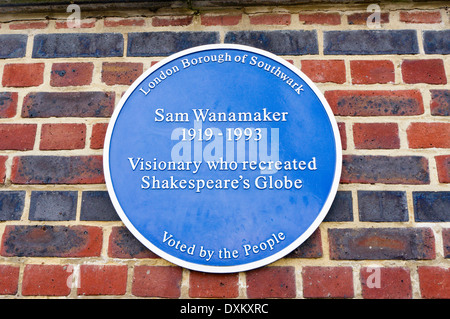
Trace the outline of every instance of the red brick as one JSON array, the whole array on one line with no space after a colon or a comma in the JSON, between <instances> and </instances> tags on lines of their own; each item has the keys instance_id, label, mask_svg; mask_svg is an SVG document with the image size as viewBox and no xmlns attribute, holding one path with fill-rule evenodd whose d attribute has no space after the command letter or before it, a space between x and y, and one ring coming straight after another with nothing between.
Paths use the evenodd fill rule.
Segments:
<instances>
[{"instance_id":1,"label":"red brick","mask_svg":"<svg viewBox=\"0 0 450 319\"><path fill-rule=\"evenodd\" d=\"M341 140L342 148L344 150L348 149L347 148L347 141L346 132L345 123L341 122L337 124L339 125L338 126Z\"/></svg>"},{"instance_id":2,"label":"red brick","mask_svg":"<svg viewBox=\"0 0 450 319\"><path fill-rule=\"evenodd\" d=\"M131 26L144 26L145 24L145 20L141 18L105 18L104 22L104 26L107 27L112 27Z\"/></svg>"},{"instance_id":3,"label":"red brick","mask_svg":"<svg viewBox=\"0 0 450 319\"><path fill-rule=\"evenodd\" d=\"M382 61L359 60L361 61L350 61L350 65L352 81L353 84L366 84L389 83L393 83L395 79L394 65L392 61L380 60Z\"/></svg>"},{"instance_id":4,"label":"red brick","mask_svg":"<svg viewBox=\"0 0 450 319\"><path fill-rule=\"evenodd\" d=\"M314 82L324 83L329 82L342 84L346 82L345 62L342 60L303 60L301 63L301 71L304 73Z\"/></svg>"},{"instance_id":5,"label":"red brick","mask_svg":"<svg viewBox=\"0 0 450 319\"><path fill-rule=\"evenodd\" d=\"M1 135L0 144L0 150L31 150L33 149L37 126L36 124L0 124L0 137Z\"/></svg>"},{"instance_id":6,"label":"red brick","mask_svg":"<svg viewBox=\"0 0 450 319\"><path fill-rule=\"evenodd\" d=\"M6 165L5 167L6 160L9 158L6 156L0 156L0 182L2 185L5 181L6 173Z\"/></svg>"},{"instance_id":7,"label":"red brick","mask_svg":"<svg viewBox=\"0 0 450 319\"><path fill-rule=\"evenodd\" d=\"M17 184L102 184L105 182L103 174L103 163L102 156L95 155L91 156L22 156L14 157L13 161L11 177L11 182Z\"/></svg>"},{"instance_id":8,"label":"red brick","mask_svg":"<svg viewBox=\"0 0 450 319\"><path fill-rule=\"evenodd\" d=\"M29 257L89 257L100 256L102 244L102 230L100 227L88 226L71 226L67 227L63 226L32 225L21 225L19 226L9 225L5 227L2 239L1 255L8 257L20 257L24 256Z\"/></svg>"},{"instance_id":9,"label":"red brick","mask_svg":"<svg viewBox=\"0 0 450 319\"><path fill-rule=\"evenodd\" d=\"M349 25L366 25L367 23L367 19L374 13L370 12L363 12L361 13L356 13L350 14L347 16L347 20ZM380 24L384 24L389 23L389 13L387 12L381 12L380 15ZM371 22L373 21L371 18Z\"/></svg>"},{"instance_id":10,"label":"red brick","mask_svg":"<svg viewBox=\"0 0 450 319\"><path fill-rule=\"evenodd\" d=\"M0 118L10 118L15 116L16 114L18 98L18 93L16 92L0 92Z\"/></svg>"},{"instance_id":11,"label":"red brick","mask_svg":"<svg viewBox=\"0 0 450 319\"><path fill-rule=\"evenodd\" d=\"M389 268L383 267L363 267L361 270L360 275L363 299L412 299L412 287L409 269L401 267L393 267Z\"/></svg>"},{"instance_id":12,"label":"red brick","mask_svg":"<svg viewBox=\"0 0 450 319\"><path fill-rule=\"evenodd\" d=\"M79 28L91 28L95 27L96 21L95 17L91 19L81 19L80 22ZM66 29L71 28L67 21L56 21L55 24L55 28L58 29ZM73 21L72 24L73 26Z\"/></svg>"},{"instance_id":13,"label":"red brick","mask_svg":"<svg viewBox=\"0 0 450 319\"><path fill-rule=\"evenodd\" d=\"M398 125L395 123L355 123L353 126L353 134L355 146L356 149L396 149L400 147L400 141L398 133Z\"/></svg>"},{"instance_id":14,"label":"red brick","mask_svg":"<svg viewBox=\"0 0 450 319\"><path fill-rule=\"evenodd\" d=\"M239 278L237 274L213 274L191 271L189 279L189 296L192 298L234 298L238 297L239 293L238 286L239 282Z\"/></svg>"},{"instance_id":15,"label":"red brick","mask_svg":"<svg viewBox=\"0 0 450 319\"><path fill-rule=\"evenodd\" d=\"M156 254L152 252L147 248L125 227L121 226L117 226L112 228L111 234L109 238L108 251L108 256L115 258L128 258L126 259L135 258L137 259L142 258L160 258Z\"/></svg>"},{"instance_id":16,"label":"red brick","mask_svg":"<svg viewBox=\"0 0 450 319\"><path fill-rule=\"evenodd\" d=\"M230 26L239 24L242 19L242 15L241 14L237 15L214 15L202 14L201 17L201 24L205 26L218 26L216 25Z\"/></svg>"},{"instance_id":17,"label":"red brick","mask_svg":"<svg viewBox=\"0 0 450 319\"><path fill-rule=\"evenodd\" d=\"M295 271L294 267L286 266L274 266L272 267L265 267L250 271L246 273L247 293L248 298L292 298L296 297Z\"/></svg>"},{"instance_id":18,"label":"red brick","mask_svg":"<svg viewBox=\"0 0 450 319\"><path fill-rule=\"evenodd\" d=\"M20 268L15 266L5 265L0 265L0 295L13 295L17 293L18 287L18 283Z\"/></svg>"},{"instance_id":19,"label":"red brick","mask_svg":"<svg viewBox=\"0 0 450 319\"><path fill-rule=\"evenodd\" d=\"M123 295L126 291L127 280L128 266L124 265L80 265L80 286L78 289L78 295Z\"/></svg>"},{"instance_id":20,"label":"red brick","mask_svg":"<svg viewBox=\"0 0 450 319\"><path fill-rule=\"evenodd\" d=\"M26 265L24 271L22 286L22 295L27 296L68 296L71 290L68 284L70 274L72 273L68 271L68 266L58 265Z\"/></svg>"},{"instance_id":21,"label":"red brick","mask_svg":"<svg viewBox=\"0 0 450 319\"><path fill-rule=\"evenodd\" d=\"M191 24L193 20L193 16L179 16L175 17L171 16L173 17L154 17L152 20L152 26L155 27L178 26L186 26Z\"/></svg>"},{"instance_id":22,"label":"red brick","mask_svg":"<svg viewBox=\"0 0 450 319\"><path fill-rule=\"evenodd\" d=\"M302 268L303 288L303 296L306 298L350 298L354 297L352 267L321 267L307 266Z\"/></svg>"},{"instance_id":23,"label":"red brick","mask_svg":"<svg viewBox=\"0 0 450 319\"><path fill-rule=\"evenodd\" d=\"M424 114L424 109L422 96L419 90L401 90L397 91L377 90L373 91L343 90L336 90L334 91L326 91L325 96L335 115L344 116L406 116Z\"/></svg>"},{"instance_id":24,"label":"red brick","mask_svg":"<svg viewBox=\"0 0 450 319\"><path fill-rule=\"evenodd\" d=\"M60 150L79 149L83 149L85 145L86 133L86 124L74 124L56 123L54 124L43 124L41 131L40 150Z\"/></svg>"},{"instance_id":25,"label":"red brick","mask_svg":"<svg viewBox=\"0 0 450 319\"><path fill-rule=\"evenodd\" d=\"M152 297L175 298L179 298L181 294L180 287L181 289L182 272L182 268L170 266L135 266L132 285L132 294L141 297Z\"/></svg>"},{"instance_id":26,"label":"red brick","mask_svg":"<svg viewBox=\"0 0 450 319\"><path fill-rule=\"evenodd\" d=\"M437 156L435 157L437 168L438 174L438 178L440 183L450 183L450 155L440 155L442 156Z\"/></svg>"},{"instance_id":27,"label":"red brick","mask_svg":"<svg viewBox=\"0 0 450 319\"><path fill-rule=\"evenodd\" d=\"M411 123L407 129L407 133L408 143L410 148L450 148L450 123Z\"/></svg>"},{"instance_id":28,"label":"red brick","mask_svg":"<svg viewBox=\"0 0 450 319\"><path fill-rule=\"evenodd\" d=\"M442 21L440 12L438 11L428 11L430 12L422 11L403 11L401 12L400 13L400 20L401 22L410 23L428 23L432 24L435 23L439 23Z\"/></svg>"},{"instance_id":29,"label":"red brick","mask_svg":"<svg viewBox=\"0 0 450 319\"><path fill-rule=\"evenodd\" d=\"M122 84L123 85L129 85L135 81L143 72L143 63L112 62L104 62L102 65L102 81L108 85Z\"/></svg>"},{"instance_id":30,"label":"red brick","mask_svg":"<svg viewBox=\"0 0 450 319\"><path fill-rule=\"evenodd\" d=\"M6 64L4 68L2 82L3 87L28 87L41 85L43 82L43 74L45 66L44 63L19 63L15 64Z\"/></svg>"},{"instance_id":31,"label":"red brick","mask_svg":"<svg viewBox=\"0 0 450 319\"><path fill-rule=\"evenodd\" d=\"M446 84L447 82L443 60L441 59L430 59L426 60L404 60L401 65L402 71L403 82L410 84L420 83L435 84Z\"/></svg>"},{"instance_id":32,"label":"red brick","mask_svg":"<svg viewBox=\"0 0 450 319\"><path fill-rule=\"evenodd\" d=\"M442 230L443 243L444 253L444 258L450 258L450 228L446 228Z\"/></svg>"},{"instance_id":33,"label":"red brick","mask_svg":"<svg viewBox=\"0 0 450 319\"><path fill-rule=\"evenodd\" d=\"M102 149L104 144L105 137L108 125L108 123L96 123L95 125L94 123L92 130L92 134L90 142L90 148L93 149Z\"/></svg>"},{"instance_id":34,"label":"red brick","mask_svg":"<svg viewBox=\"0 0 450 319\"><path fill-rule=\"evenodd\" d=\"M299 14L299 19L301 23L308 25L312 24L331 25L337 25L341 24L341 18L339 13L314 13L312 14Z\"/></svg>"},{"instance_id":35,"label":"red brick","mask_svg":"<svg viewBox=\"0 0 450 319\"><path fill-rule=\"evenodd\" d=\"M291 21L291 15L289 14L260 14L256 15L253 15L249 17L250 21L250 24L257 25L290 25Z\"/></svg>"},{"instance_id":36,"label":"red brick","mask_svg":"<svg viewBox=\"0 0 450 319\"><path fill-rule=\"evenodd\" d=\"M93 63L55 63L52 65L50 85L55 87L72 86L80 86L87 85L91 84L94 66Z\"/></svg>"},{"instance_id":37,"label":"red brick","mask_svg":"<svg viewBox=\"0 0 450 319\"><path fill-rule=\"evenodd\" d=\"M450 299L450 268L439 267L431 266L420 266L418 270L420 285L420 289L422 298L432 299Z\"/></svg>"},{"instance_id":38,"label":"red brick","mask_svg":"<svg viewBox=\"0 0 450 319\"><path fill-rule=\"evenodd\" d=\"M47 27L48 25L48 21L34 21L32 22L19 22L10 24L9 27L12 30L16 30L35 29L43 29Z\"/></svg>"}]
</instances>

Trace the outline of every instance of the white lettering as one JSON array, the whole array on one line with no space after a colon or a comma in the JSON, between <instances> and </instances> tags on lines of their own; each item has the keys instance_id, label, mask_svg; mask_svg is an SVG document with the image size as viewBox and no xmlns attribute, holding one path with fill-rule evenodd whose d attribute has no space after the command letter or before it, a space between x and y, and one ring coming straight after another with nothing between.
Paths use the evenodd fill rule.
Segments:
<instances>
[{"instance_id":1,"label":"white lettering","mask_svg":"<svg viewBox=\"0 0 450 319\"><path fill-rule=\"evenodd\" d=\"M254 245L250 244L245 244L241 247L243 247L245 256L249 256L251 254L257 254L268 249L273 250L276 244L279 244L280 242L285 240L285 234L282 232L277 233L279 234L272 233L270 237L266 240L262 241L258 244Z\"/></svg>"}]
</instances>

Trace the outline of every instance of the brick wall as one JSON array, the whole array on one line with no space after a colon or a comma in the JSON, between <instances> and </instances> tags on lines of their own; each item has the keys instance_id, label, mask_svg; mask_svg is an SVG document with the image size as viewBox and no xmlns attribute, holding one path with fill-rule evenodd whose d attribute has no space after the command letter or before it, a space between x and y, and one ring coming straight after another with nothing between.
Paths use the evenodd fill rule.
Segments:
<instances>
[{"instance_id":1,"label":"brick wall","mask_svg":"<svg viewBox=\"0 0 450 319\"><path fill-rule=\"evenodd\" d=\"M381 3L380 29L368 28L366 6L320 5L202 9L198 11L163 9L155 11L83 12L80 29L67 28L67 13L4 14L0 16L0 205L0 293L2 297L59 296L74 298L89 296L188 298L335 298L450 298L450 66L450 39L448 7L444 3L398 4ZM106 127L115 105L131 83L145 70L165 56L196 45L224 42L245 44L268 50L289 60L313 80L328 100L339 124L344 149L343 168L340 187L331 211L315 233L290 255L266 267L244 273L226 274L208 274L188 271L167 262L143 247L125 228L110 203L102 171L102 148Z\"/></svg>"}]
</instances>

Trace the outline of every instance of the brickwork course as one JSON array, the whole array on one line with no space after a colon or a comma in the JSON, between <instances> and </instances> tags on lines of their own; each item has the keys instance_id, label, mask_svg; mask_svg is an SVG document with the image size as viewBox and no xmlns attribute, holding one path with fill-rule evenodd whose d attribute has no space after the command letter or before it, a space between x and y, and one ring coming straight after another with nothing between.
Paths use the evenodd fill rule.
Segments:
<instances>
[{"instance_id":1,"label":"brickwork course","mask_svg":"<svg viewBox=\"0 0 450 319\"><path fill-rule=\"evenodd\" d=\"M152 11L138 8L96 11L82 10L80 28L70 28L67 12L2 12L0 19L0 298L52 297L57 298L149 298L404 298L409 299L450 298L450 27L448 2L381 2L379 25L368 25L368 3L359 4L301 3L295 5L282 2L278 5L239 6L161 7ZM103 142L107 126L115 106L133 81L156 62L171 54L194 46L214 43L245 44L272 52L291 62L315 82L328 101L338 122L343 146L343 170L337 195L329 214L310 238L286 257L262 268L240 273L212 274L189 271L165 261L140 244L121 222L112 205L106 189L102 165Z\"/></svg>"}]
</instances>

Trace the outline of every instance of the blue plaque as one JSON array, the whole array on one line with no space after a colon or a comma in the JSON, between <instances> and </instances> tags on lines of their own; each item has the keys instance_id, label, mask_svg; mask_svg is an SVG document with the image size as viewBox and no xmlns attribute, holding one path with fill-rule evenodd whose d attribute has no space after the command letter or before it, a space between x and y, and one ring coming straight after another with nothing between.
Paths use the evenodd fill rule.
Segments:
<instances>
[{"instance_id":1,"label":"blue plaque","mask_svg":"<svg viewBox=\"0 0 450 319\"><path fill-rule=\"evenodd\" d=\"M341 170L342 154L338 128L329 105L314 84L301 72L285 60L265 51L241 45L218 44L197 47L177 53L157 63L135 81L120 100L109 124L104 146L104 170L108 191L119 216L134 236L154 253L177 265L199 271L221 273L250 270L273 262L295 249L313 233L327 214L337 191Z\"/></svg>"}]
</instances>

